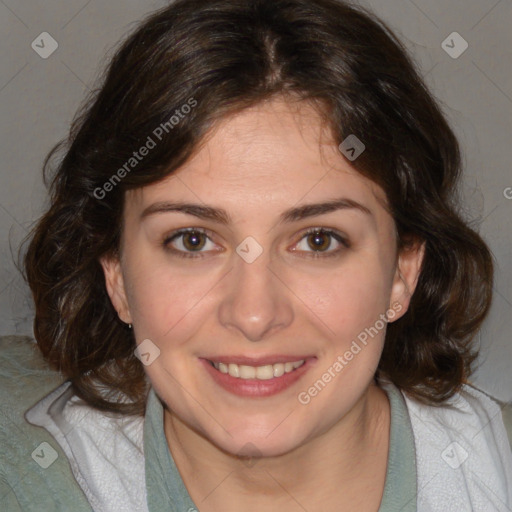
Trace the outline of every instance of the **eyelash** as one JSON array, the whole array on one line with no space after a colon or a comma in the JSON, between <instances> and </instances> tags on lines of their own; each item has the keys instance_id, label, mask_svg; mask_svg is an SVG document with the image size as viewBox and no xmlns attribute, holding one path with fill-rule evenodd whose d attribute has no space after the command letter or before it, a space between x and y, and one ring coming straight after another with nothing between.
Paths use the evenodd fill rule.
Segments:
<instances>
[{"instance_id":1,"label":"eyelash","mask_svg":"<svg viewBox=\"0 0 512 512\"><path fill-rule=\"evenodd\" d=\"M179 237L189 233L200 233L206 235L209 239L208 231L201 228L187 228L175 231L163 240L162 244L164 248L179 257L196 259L203 258L203 253L199 252L187 252L170 248L169 244ZM311 228L302 234L302 235L297 244L298 243L308 236L314 234L318 234L327 235L333 238L345 248L349 248L350 245L347 239L346 239L336 231L323 228ZM344 250L341 247L333 251L311 251L308 256L304 255L300 257L313 258L327 258L339 256L340 252Z\"/></svg>"}]
</instances>

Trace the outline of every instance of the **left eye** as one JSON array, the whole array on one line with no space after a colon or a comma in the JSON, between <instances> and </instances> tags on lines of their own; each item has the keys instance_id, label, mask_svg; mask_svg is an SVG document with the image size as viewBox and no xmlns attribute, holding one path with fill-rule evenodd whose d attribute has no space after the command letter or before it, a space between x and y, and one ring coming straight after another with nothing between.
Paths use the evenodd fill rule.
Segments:
<instances>
[{"instance_id":1,"label":"left eye","mask_svg":"<svg viewBox=\"0 0 512 512\"><path fill-rule=\"evenodd\" d=\"M312 256L323 256L322 252L329 256L337 254L342 249L338 248L334 250L327 250L331 247L333 239L334 239L338 245L348 247L348 242L340 235L336 232L331 230L327 230L320 228L316 228L310 230L303 235L300 242L296 246L299 250L307 252L313 252ZM300 245L306 243L307 247L302 246ZM308 247L313 251L307 251Z\"/></svg>"}]
</instances>

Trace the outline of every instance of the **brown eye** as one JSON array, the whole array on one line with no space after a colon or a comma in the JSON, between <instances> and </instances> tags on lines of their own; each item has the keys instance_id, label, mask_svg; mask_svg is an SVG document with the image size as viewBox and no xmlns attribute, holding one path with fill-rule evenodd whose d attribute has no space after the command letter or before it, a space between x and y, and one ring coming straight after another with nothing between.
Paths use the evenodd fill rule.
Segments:
<instances>
[{"instance_id":1,"label":"brown eye","mask_svg":"<svg viewBox=\"0 0 512 512\"><path fill-rule=\"evenodd\" d=\"M324 232L319 231L310 234L306 237L309 245L313 250L322 252L327 249L328 249L331 243L331 236Z\"/></svg>"},{"instance_id":2,"label":"brown eye","mask_svg":"<svg viewBox=\"0 0 512 512\"><path fill-rule=\"evenodd\" d=\"M183 238L183 245L185 249L190 251L199 250L203 248L206 242L206 237L203 233L196 231L185 232L182 236Z\"/></svg>"},{"instance_id":3,"label":"brown eye","mask_svg":"<svg viewBox=\"0 0 512 512\"><path fill-rule=\"evenodd\" d=\"M163 240L162 244L164 249L178 256L194 258L205 256L203 248L210 249L214 249L215 245L211 240L207 233L194 227L190 229L182 229L172 234Z\"/></svg>"},{"instance_id":4,"label":"brown eye","mask_svg":"<svg viewBox=\"0 0 512 512\"><path fill-rule=\"evenodd\" d=\"M322 228L312 228L304 234L293 250L301 256L308 257L329 257L340 256L342 252L350 247L348 240L342 235L335 231Z\"/></svg>"}]
</instances>

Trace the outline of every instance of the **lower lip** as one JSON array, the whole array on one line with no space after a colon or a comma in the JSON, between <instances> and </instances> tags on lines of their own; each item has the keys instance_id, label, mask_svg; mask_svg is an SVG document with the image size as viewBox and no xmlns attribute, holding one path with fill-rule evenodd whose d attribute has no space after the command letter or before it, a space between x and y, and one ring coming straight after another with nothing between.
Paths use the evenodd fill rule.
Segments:
<instances>
[{"instance_id":1,"label":"lower lip","mask_svg":"<svg viewBox=\"0 0 512 512\"><path fill-rule=\"evenodd\" d=\"M222 373L211 365L209 361L205 359L200 359L201 362L217 384L226 390L236 395L246 397L267 397L275 395L289 388L305 374L316 360L316 358L308 358L302 366L292 371L281 376L266 380L252 379L244 379L233 377L231 375Z\"/></svg>"}]
</instances>

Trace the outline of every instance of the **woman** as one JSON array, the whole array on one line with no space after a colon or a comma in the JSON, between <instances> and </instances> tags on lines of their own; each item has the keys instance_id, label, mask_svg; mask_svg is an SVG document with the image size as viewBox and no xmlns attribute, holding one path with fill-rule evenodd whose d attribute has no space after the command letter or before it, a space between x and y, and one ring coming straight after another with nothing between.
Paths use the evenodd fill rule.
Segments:
<instances>
[{"instance_id":1,"label":"woman","mask_svg":"<svg viewBox=\"0 0 512 512\"><path fill-rule=\"evenodd\" d=\"M47 472L30 491L10 484L10 503L32 503L30 496L52 495L59 505L67 492L83 510L318 510L398 511L421 510L500 510L512 506L512 456L498 405L468 383L477 353L471 342L490 307L493 264L486 243L460 219L454 197L461 166L457 141L396 36L370 14L333 0L180 0L147 19L114 56L102 86L73 124L66 153L52 180L51 206L34 229L24 264L36 306L35 337L45 360L67 380L26 412L29 423L47 428L54 441L50 448L63 451L78 485L50 494L56 477ZM49 460L48 446L34 447L33 459Z\"/></svg>"}]
</instances>

